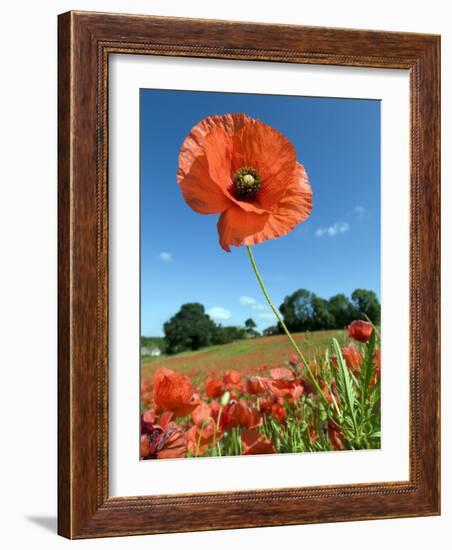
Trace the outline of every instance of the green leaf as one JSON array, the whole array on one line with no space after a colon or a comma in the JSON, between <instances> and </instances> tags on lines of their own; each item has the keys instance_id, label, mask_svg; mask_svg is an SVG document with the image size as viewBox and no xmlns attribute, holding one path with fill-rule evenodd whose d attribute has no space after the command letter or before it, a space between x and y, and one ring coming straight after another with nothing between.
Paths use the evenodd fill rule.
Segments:
<instances>
[{"instance_id":1,"label":"green leaf","mask_svg":"<svg viewBox=\"0 0 452 550\"><path fill-rule=\"evenodd\" d=\"M376 333L374 328L368 343L366 347L366 353L361 371L361 405L362 415L364 412L364 407L367 397L369 389L369 385L371 381L374 371L374 357L376 338Z\"/></svg>"},{"instance_id":2,"label":"green leaf","mask_svg":"<svg viewBox=\"0 0 452 550\"><path fill-rule=\"evenodd\" d=\"M346 406L351 417L355 434L357 437L357 429L355 405L356 397L349 371L344 360L340 346L336 338L333 338L333 344L338 362L338 378L340 382L340 385L343 390L344 397Z\"/></svg>"}]
</instances>

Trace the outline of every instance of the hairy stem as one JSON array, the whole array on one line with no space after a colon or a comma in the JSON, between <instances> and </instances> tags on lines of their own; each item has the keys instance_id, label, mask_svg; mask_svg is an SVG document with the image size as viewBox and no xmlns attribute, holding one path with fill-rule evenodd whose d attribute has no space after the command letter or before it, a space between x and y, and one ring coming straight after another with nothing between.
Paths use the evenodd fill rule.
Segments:
<instances>
[{"instance_id":1,"label":"hairy stem","mask_svg":"<svg viewBox=\"0 0 452 550\"><path fill-rule=\"evenodd\" d=\"M293 338L284 322L281 315L273 303L267 291L258 269L250 246L247 246L248 254L255 274L257 278L263 293L269 305L277 319L283 328L291 344L302 361L315 388L320 398L328 404L328 402L308 364L297 344Z\"/></svg>"}]
</instances>

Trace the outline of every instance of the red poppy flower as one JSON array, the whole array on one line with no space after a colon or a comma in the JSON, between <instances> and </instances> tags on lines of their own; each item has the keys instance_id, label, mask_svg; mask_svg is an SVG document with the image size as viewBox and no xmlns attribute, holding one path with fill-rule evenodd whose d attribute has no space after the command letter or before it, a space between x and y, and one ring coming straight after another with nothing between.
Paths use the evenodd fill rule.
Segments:
<instances>
[{"instance_id":1,"label":"red poppy flower","mask_svg":"<svg viewBox=\"0 0 452 550\"><path fill-rule=\"evenodd\" d=\"M185 200L192 209L201 214L221 214L218 224L219 241L223 249L230 252L230 246L252 245L287 234L299 223L308 218L312 208L312 192L305 169L296 159L296 152L289 140L271 126L243 114L227 114L220 116L209 116L194 126L183 143L180 151L177 178Z\"/></svg>"},{"instance_id":2,"label":"red poppy flower","mask_svg":"<svg viewBox=\"0 0 452 550\"><path fill-rule=\"evenodd\" d=\"M278 403L277 403L272 406L272 410L271 412L272 416L282 424L284 423L287 417L287 413L286 410L282 404Z\"/></svg>"},{"instance_id":3,"label":"red poppy flower","mask_svg":"<svg viewBox=\"0 0 452 550\"><path fill-rule=\"evenodd\" d=\"M328 433L330 441L335 450L344 450L345 448L344 444L342 440L342 435L338 427L330 420L328 423Z\"/></svg>"},{"instance_id":4,"label":"red poppy flower","mask_svg":"<svg viewBox=\"0 0 452 550\"><path fill-rule=\"evenodd\" d=\"M360 320L354 320L348 327L348 336L360 342L367 343L369 340L373 330L372 324L368 322Z\"/></svg>"},{"instance_id":5,"label":"red poppy flower","mask_svg":"<svg viewBox=\"0 0 452 550\"><path fill-rule=\"evenodd\" d=\"M276 451L272 442L263 435L253 428L249 430L245 430L242 434L243 454L246 455L251 455L268 454L275 453Z\"/></svg>"},{"instance_id":6,"label":"red poppy flower","mask_svg":"<svg viewBox=\"0 0 452 550\"><path fill-rule=\"evenodd\" d=\"M375 386L378 382L380 378L381 374L381 353L380 349L376 349L374 354L375 368L370 385Z\"/></svg>"},{"instance_id":7,"label":"red poppy flower","mask_svg":"<svg viewBox=\"0 0 452 550\"><path fill-rule=\"evenodd\" d=\"M199 397L195 392L189 378L182 374L176 373L167 369L157 369L154 380L154 391L156 404L164 410L172 411L176 417L181 417L190 414L196 407L199 403Z\"/></svg>"},{"instance_id":8,"label":"red poppy flower","mask_svg":"<svg viewBox=\"0 0 452 550\"><path fill-rule=\"evenodd\" d=\"M202 428L196 425L192 426L185 434L187 447L190 453L194 456L199 456L205 453L208 447L217 442L223 435L221 431L217 430L216 426L214 422L210 422Z\"/></svg>"},{"instance_id":9,"label":"red poppy flower","mask_svg":"<svg viewBox=\"0 0 452 550\"><path fill-rule=\"evenodd\" d=\"M240 426L245 426L249 425L250 421L251 412L246 402L242 399L236 401L234 400L229 402L227 406L224 409L224 411L230 418L233 424L229 427ZM221 424L221 418L220 421Z\"/></svg>"},{"instance_id":10,"label":"red poppy flower","mask_svg":"<svg viewBox=\"0 0 452 550\"><path fill-rule=\"evenodd\" d=\"M160 416L158 420L158 425L165 429L172 419L174 415L175 414L171 411L164 411Z\"/></svg>"},{"instance_id":11,"label":"red poppy flower","mask_svg":"<svg viewBox=\"0 0 452 550\"><path fill-rule=\"evenodd\" d=\"M305 392L305 388L304 385L300 384L294 384L290 391L291 395L291 397L295 400L299 399L304 392Z\"/></svg>"},{"instance_id":12,"label":"red poppy flower","mask_svg":"<svg viewBox=\"0 0 452 550\"><path fill-rule=\"evenodd\" d=\"M261 424L262 420L262 414L258 409L250 408L246 401L242 399L236 401L232 401L222 410L226 413L226 417L229 418L229 427L239 426L247 428L254 428ZM222 424L220 418L220 425Z\"/></svg>"},{"instance_id":13,"label":"red poppy flower","mask_svg":"<svg viewBox=\"0 0 452 550\"><path fill-rule=\"evenodd\" d=\"M249 394L256 395L264 394L268 387L268 382L266 378L258 376L252 376L247 378L246 385L246 390Z\"/></svg>"},{"instance_id":14,"label":"red poppy flower","mask_svg":"<svg viewBox=\"0 0 452 550\"><path fill-rule=\"evenodd\" d=\"M352 343L350 345L342 348L342 354L344 358L348 368L352 370L356 373L358 373L363 363L363 359L359 351L355 347Z\"/></svg>"},{"instance_id":15,"label":"red poppy flower","mask_svg":"<svg viewBox=\"0 0 452 550\"><path fill-rule=\"evenodd\" d=\"M141 398L142 402L146 405L150 405L153 401L152 384L148 381L146 380L141 382L140 389Z\"/></svg>"},{"instance_id":16,"label":"red poppy flower","mask_svg":"<svg viewBox=\"0 0 452 550\"><path fill-rule=\"evenodd\" d=\"M145 411L141 414L141 434L145 434L150 435L155 431L155 426L158 425L158 427L165 429L172 419L173 415L173 412L167 411L162 414L158 417L155 407L154 409L149 409Z\"/></svg>"},{"instance_id":17,"label":"red poppy flower","mask_svg":"<svg viewBox=\"0 0 452 550\"><path fill-rule=\"evenodd\" d=\"M259 409L262 413L267 414L271 414L272 408L272 407L276 402L277 404L277 398L273 396L269 396L259 400Z\"/></svg>"},{"instance_id":18,"label":"red poppy flower","mask_svg":"<svg viewBox=\"0 0 452 550\"><path fill-rule=\"evenodd\" d=\"M235 389L233 388L239 389L241 388L242 378L241 373L235 370L229 370L224 373L223 378L223 382L225 386L229 389Z\"/></svg>"},{"instance_id":19,"label":"red poppy flower","mask_svg":"<svg viewBox=\"0 0 452 550\"><path fill-rule=\"evenodd\" d=\"M322 392L324 396L329 403L333 403L333 399L329 388L327 384L325 382L321 381L320 380L320 384Z\"/></svg>"},{"instance_id":20,"label":"red poppy flower","mask_svg":"<svg viewBox=\"0 0 452 550\"><path fill-rule=\"evenodd\" d=\"M219 403L213 400L210 404L211 415L215 423L219 427L221 431L226 431L233 427L237 425L236 421L229 413L229 404L224 407Z\"/></svg>"},{"instance_id":21,"label":"red poppy flower","mask_svg":"<svg viewBox=\"0 0 452 550\"><path fill-rule=\"evenodd\" d=\"M211 409L209 405L202 400L197 407L193 410L192 415L192 419L195 424L199 426L208 422L211 417Z\"/></svg>"},{"instance_id":22,"label":"red poppy flower","mask_svg":"<svg viewBox=\"0 0 452 550\"><path fill-rule=\"evenodd\" d=\"M183 429L175 423L171 422L166 428L161 437L156 450L158 459L177 458L181 458L185 457L186 449L185 433Z\"/></svg>"},{"instance_id":23,"label":"red poppy flower","mask_svg":"<svg viewBox=\"0 0 452 550\"><path fill-rule=\"evenodd\" d=\"M269 384L269 388L272 393L277 397L284 397L290 395L292 389L294 385L294 376L292 371L284 367L279 368L274 368L270 370L270 376L271 380Z\"/></svg>"},{"instance_id":24,"label":"red poppy flower","mask_svg":"<svg viewBox=\"0 0 452 550\"><path fill-rule=\"evenodd\" d=\"M146 435L141 435L140 444L140 455L142 459L148 458L151 453L151 441L150 441L148 436Z\"/></svg>"},{"instance_id":25,"label":"red poppy flower","mask_svg":"<svg viewBox=\"0 0 452 550\"><path fill-rule=\"evenodd\" d=\"M258 409L254 407L250 409L250 413L248 416L246 428L254 428L259 426L262 425L262 414Z\"/></svg>"},{"instance_id":26,"label":"red poppy flower","mask_svg":"<svg viewBox=\"0 0 452 550\"><path fill-rule=\"evenodd\" d=\"M317 434L314 426L312 424L309 428L309 437L311 445L312 445L316 442L317 438Z\"/></svg>"},{"instance_id":27,"label":"red poppy flower","mask_svg":"<svg viewBox=\"0 0 452 550\"><path fill-rule=\"evenodd\" d=\"M281 368L272 368L270 371L270 377L275 381L282 381L291 382L295 379L294 378L293 372L289 369L284 367L279 367Z\"/></svg>"},{"instance_id":28,"label":"red poppy flower","mask_svg":"<svg viewBox=\"0 0 452 550\"><path fill-rule=\"evenodd\" d=\"M216 398L222 396L225 390L224 386L222 381L214 378L208 378L206 381L206 393L207 397L212 398Z\"/></svg>"},{"instance_id":29,"label":"red poppy flower","mask_svg":"<svg viewBox=\"0 0 452 550\"><path fill-rule=\"evenodd\" d=\"M180 458L185 457L186 449L185 433L183 429L174 422L170 422L164 429L162 426L157 425L148 433L141 435L140 450L142 458L155 459Z\"/></svg>"},{"instance_id":30,"label":"red poppy flower","mask_svg":"<svg viewBox=\"0 0 452 550\"><path fill-rule=\"evenodd\" d=\"M155 424L157 419L157 415L155 409L149 409L141 413L141 433L149 433L153 430L153 425Z\"/></svg>"}]
</instances>

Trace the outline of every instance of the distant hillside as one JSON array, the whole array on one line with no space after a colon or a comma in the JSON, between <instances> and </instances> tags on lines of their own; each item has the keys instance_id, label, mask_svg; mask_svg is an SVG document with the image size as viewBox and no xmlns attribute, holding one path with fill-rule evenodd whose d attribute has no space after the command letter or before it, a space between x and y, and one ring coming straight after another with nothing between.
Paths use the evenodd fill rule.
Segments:
<instances>
[{"instance_id":1,"label":"distant hillside","mask_svg":"<svg viewBox=\"0 0 452 550\"><path fill-rule=\"evenodd\" d=\"M259 373L262 366L269 368L287 365L294 351L286 335L277 335L257 338L249 338L233 342L228 344L216 345L196 351L186 351L178 354L149 357L143 357L141 364L141 370L143 378L152 377L156 369L163 367L188 374L196 384L202 381L209 375L215 376L229 369L235 369L250 375ZM323 354L331 342L332 337L336 337L342 346L349 341L345 330L332 330L308 333L296 333L292 335L307 359L311 359L315 355Z\"/></svg>"}]
</instances>

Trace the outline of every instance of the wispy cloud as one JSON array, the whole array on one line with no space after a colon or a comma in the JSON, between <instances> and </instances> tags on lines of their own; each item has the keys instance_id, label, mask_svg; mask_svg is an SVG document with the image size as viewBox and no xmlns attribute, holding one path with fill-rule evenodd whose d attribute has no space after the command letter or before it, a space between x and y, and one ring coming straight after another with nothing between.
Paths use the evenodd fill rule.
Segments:
<instances>
[{"instance_id":1,"label":"wispy cloud","mask_svg":"<svg viewBox=\"0 0 452 550\"><path fill-rule=\"evenodd\" d=\"M231 311L225 308L221 307L211 307L207 312L207 313L212 319L217 320L226 320L231 319L232 315Z\"/></svg>"},{"instance_id":2,"label":"wispy cloud","mask_svg":"<svg viewBox=\"0 0 452 550\"><path fill-rule=\"evenodd\" d=\"M315 233L317 237L321 237L325 236L334 237L340 234L343 234L349 231L350 227L348 223L341 221L342 222L337 222L333 225L323 228L318 228Z\"/></svg>"},{"instance_id":3,"label":"wispy cloud","mask_svg":"<svg viewBox=\"0 0 452 550\"><path fill-rule=\"evenodd\" d=\"M354 208L354 213L358 219L362 218L364 215L366 211L365 208L359 205Z\"/></svg>"},{"instance_id":4,"label":"wispy cloud","mask_svg":"<svg viewBox=\"0 0 452 550\"><path fill-rule=\"evenodd\" d=\"M265 312L267 313L261 313L257 316L261 319L270 320L275 318L273 313L269 312Z\"/></svg>"},{"instance_id":5,"label":"wispy cloud","mask_svg":"<svg viewBox=\"0 0 452 550\"><path fill-rule=\"evenodd\" d=\"M260 303L255 299L249 296L241 296L239 299L240 304L243 306L250 307L252 310L257 311L264 311L268 309L268 307L267 306Z\"/></svg>"},{"instance_id":6,"label":"wispy cloud","mask_svg":"<svg viewBox=\"0 0 452 550\"><path fill-rule=\"evenodd\" d=\"M244 306L251 306L255 304L256 302L257 301L253 298L248 296L241 296L239 299L240 304Z\"/></svg>"},{"instance_id":7,"label":"wispy cloud","mask_svg":"<svg viewBox=\"0 0 452 550\"><path fill-rule=\"evenodd\" d=\"M173 257L171 253L169 252L161 252L158 257L162 262L166 262L167 263L172 261Z\"/></svg>"}]
</instances>

